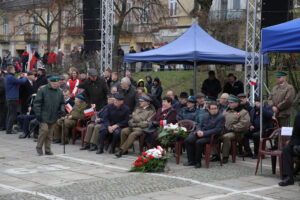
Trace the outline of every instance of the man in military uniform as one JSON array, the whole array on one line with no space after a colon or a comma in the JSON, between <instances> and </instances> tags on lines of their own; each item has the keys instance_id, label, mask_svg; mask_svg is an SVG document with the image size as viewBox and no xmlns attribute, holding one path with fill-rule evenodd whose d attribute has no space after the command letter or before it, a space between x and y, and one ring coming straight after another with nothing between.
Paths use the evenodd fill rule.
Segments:
<instances>
[{"instance_id":1,"label":"man in military uniform","mask_svg":"<svg viewBox=\"0 0 300 200\"><path fill-rule=\"evenodd\" d=\"M104 120L107 114L108 106L114 103L114 96L110 94L107 97L107 104L109 105L103 106L105 107L101 109L97 116L95 120L95 123L90 123L87 127L87 131L84 140L84 146L80 148L80 150L84 150L95 151L97 150L98 141L99 133L100 129L104 122Z\"/></svg>"},{"instance_id":2,"label":"man in military uniform","mask_svg":"<svg viewBox=\"0 0 300 200\"><path fill-rule=\"evenodd\" d=\"M54 126L59 116L63 115L65 110L65 104L63 95L60 89L58 89L58 83L59 77L53 76L49 78L49 82L46 86L42 87L38 90L37 95L34 102L33 108L36 115L37 120L39 121L41 126L36 148L38 155L43 155L43 151L42 148L45 143L45 155L54 155L51 151L51 147L52 137Z\"/></svg>"},{"instance_id":3,"label":"man in military uniform","mask_svg":"<svg viewBox=\"0 0 300 200\"><path fill-rule=\"evenodd\" d=\"M151 105L150 104L151 99L147 96L142 96L139 98L139 102L140 106L136 108L136 109L132 115L132 119L128 121L129 127L122 129L121 134L121 142L120 151L116 153L116 157L120 158L123 154L127 152L128 148L130 148L134 142L136 138L137 138L143 134L143 130L142 129L147 127L148 123L155 114L155 108Z\"/></svg>"},{"instance_id":4,"label":"man in military uniform","mask_svg":"<svg viewBox=\"0 0 300 200\"><path fill-rule=\"evenodd\" d=\"M96 153L98 154L102 154L103 153L104 145L104 140L110 135L112 136L112 140L110 149L109 153L115 153L115 148L117 144L117 143L120 139L121 129L127 127L128 125L130 110L128 106L124 104L124 96L118 93L114 95L115 99L114 103L108 106L107 115L105 119L104 118L104 123L100 130L99 137L99 144L98 149Z\"/></svg>"},{"instance_id":5,"label":"man in military uniform","mask_svg":"<svg viewBox=\"0 0 300 200\"><path fill-rule=\"evenodd\" d=\"M68 144L69 138L69 129L70 129L76 126L77 120L85 118L84 110L87 109L87 105L85 101L85 98L80 94L79 94L75 96L75 103L71 111L67 116L57 120L56 124L54 128L54 137L56 140L60 138L61 138L61 144ZM62 134L62 127L64 127L64 134Z\"/></svg>"},{"instance_id":6,"label":"man in military uniform","mask_svg":"<svg viewBox=\"0 0 300 200\"><path fill-rule=\"evenodd\" d=\"M237 97L233 95L230 95L229 100L229 106L223 113L223 114L225 118L225 132L220 138L220 139L223 143L223 153L222 151L223 158L222 163L226 164L228 161L229 154L231 147L231 141L235 139L235 135L238 134L238 139L241 141L243 137L244 132L248 130L250 122L250 117L248 113L240 104L241 100ZM214 161L218 160L215 149L214 150L213 156L210 161Z\"/></svg>"},{"instance_id":7,"label":"man in military uniform","mask_svg":"<svg viewBox=\"0 0 300 200\"><path fill-rule=\"evenodd\" d=\"M289 126L289 119L291 111L291 107L294 99L295 93L293 86L289 85L286 80L287 74L283 72L279 72L276 74L277 78L277 84L272 90L270 95L268 99L268 103L272 108L278 121L280 127L287 126Z\"/></svg>"}]
</instances>

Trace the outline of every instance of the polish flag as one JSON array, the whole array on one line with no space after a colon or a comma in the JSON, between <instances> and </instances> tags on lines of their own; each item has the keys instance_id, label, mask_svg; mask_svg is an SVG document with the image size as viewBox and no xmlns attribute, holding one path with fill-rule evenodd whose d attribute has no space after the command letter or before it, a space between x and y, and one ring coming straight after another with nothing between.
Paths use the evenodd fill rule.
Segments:
<instances>
[{"instance_id":1,"label":"polish flag","mask_svg":"<svg viewBox=\"0 0 300 200\"><path fill-rule=\"evenodd\" d=\"M84 110L84 112L85 116L89 116L94 115L94 109L92 108L91 108Z\"/></svg>"},{"instance_id":2,"label":"polish flag","mask_svg":"<svg viewBox=\"0 0 300 200\"><path fill-rule=\"evenodd\" d=\"M72 110L72 106L68 103L65 107L65 108L68 112L69 114Z\"/></svg>"},{"instance_id":3,"label":"polish flag","mask_svg":"<svg viewBox=\"0 0 300 200\"><path fill-rule=\"evenodd\" d=\"M250 78L250 81L251 85L255 86L257 81L256 79L252 78Z\"/></svg>"}]
</instances>

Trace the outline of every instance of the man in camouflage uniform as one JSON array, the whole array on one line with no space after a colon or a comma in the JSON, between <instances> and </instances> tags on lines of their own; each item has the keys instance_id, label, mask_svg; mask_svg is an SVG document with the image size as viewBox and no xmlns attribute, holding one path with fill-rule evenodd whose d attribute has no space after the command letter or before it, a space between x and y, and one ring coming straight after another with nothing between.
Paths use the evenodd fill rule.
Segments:
<instances>
[{"instance_id":1,"label":"man in camouflage uniform","mask_svg":"<svg viewBox=\"0 0 300 200\"><path fill-rule=\"evenodd\" d=\"M36 148L38 155L43 155L43 151L42 148L45 143L45 155L54 155L51 151L51 147L52 137L54 126L58 118L64 113L65 109L65 104L63 95L61 91L58 87L58 83L59 77L54 76L49 78L49 84L40 88L37 93L37 95L34 101L33 109L36 115L37 120L39 121L41 126Z\"/></svg>"},{"instance_id":2,"label":"man in camouflage uniform","mask_svg":"<svg viewBox=\"0 0 300 200\"><path fill-rule=\"evenodd\" d=\"M132 146L136 138L137 138L143 134L143 128L147 128L148 124L148 123L155 114L155 108L151 105L150 104L151 99L147 96L142 96L139 98L139 102L140 106L136 108L132 115L132 119L130 119L128 123L130 127L124 128L122 129L121 134L121 140L120 151L115 154L118 158L122 156L122 154L126 153L128 149Z\"/></svg>"},{"instance_id":3,"label":"man in camouflage uniform","mask_svg":"<svg viewBox=\"0 0 300 200\"><path fill-rule=\"evenodd\" d=\"M272 108L278 121L280 127L287 126L289 126L289 118L291 113L291 109L295 94L295 92L293 86L289 85L286 80L287 74L283 72L279 72L276 74L277 78L277 84L272 90L270 95L268 99L268 103Z\"/></svg>"},{"instance_id":4,"label":"man in camouflage uniform","mask_svg":"<svg viewBox=\"0 0 300 200\"><path fill-rule=\"evenodd\" d=\"M61 138L61 144L68 144L69 138L69 129L70 129L76 126L77 120L85 118L84 110L87 109L87 105L85 101L85 99L81 94L77 94L75 98L75 104L73 107L71 112L67 116L57 120L57 122L54 129L54 136L57 140L57 138ZM62 127L64 127L64 134L62 134Z\"/></svg>"}]
</instances>

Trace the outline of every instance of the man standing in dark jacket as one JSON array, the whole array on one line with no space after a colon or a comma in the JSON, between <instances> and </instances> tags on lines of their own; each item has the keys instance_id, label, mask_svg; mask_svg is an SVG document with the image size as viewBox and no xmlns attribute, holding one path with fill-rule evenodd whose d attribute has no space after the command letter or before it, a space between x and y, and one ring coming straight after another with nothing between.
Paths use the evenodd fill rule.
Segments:
<instances>
[{"instance_id":1,"label":"man standing in dark jacket","mask_svg":"<svg viewBox=\"0 0 300 200\"><path fill-rule=\"evenodd\" d=\"M36 92L41 86L49 84L48 83L48 81L46 76L46 72L44 67L39 67L37 71L37 79L35 85L36 89L35 87Z\"/></svg>"},{"instance_id":2,"label":"man standing in dark jacket","mask_svg":"<svg viewBox=\"0 0 300 200\"><path fill-rule=\"evenodd\" d=\"M0 131L6 130L5 129L5 83L3 75L4 75L4 74L1 70L0 79Z\"/></svg>"},{"instance_id":3,"label":"man standing in dark jacket","mask_svg":"<svg viewBox=\"0 0 300 200\"><path fill-rule=\"evenodd\" d=\"M216 98L218 97L218 95L221 91L222 90L221 85L219 80L215 78L215 72L213 71L209 71L208 75L209 75L208 79L205 80L202 85L202 93L203 93L207 96L212 96Z\"/></svg>"},{"instance_id":4,"label":"man standing in dark jacket","mask_svg":"<svg viewBox=\"0 0 300 200\"><path fill-rule=\"evenodd\" d=\"M248 111L250 114L250 112L252 109L252 107L248 101L247 98L246 94L242 93L241 93L237 95L241 101L240 104L243 108L244 109Z\"/></svg>"},{"instance_id":5,"label":"man standing in dark jacket","mask_svg":"<svg viewBox=\"0 0 300 200\"><path fill-rule=\"evenodd\" d=\"M201 122L198 126L195 132L188 137L185 141L184 140L187 151L188 158L188 162L183 165L188 166L196 165L195 166L195 168L200 168L201 166L201 160L205 145L209 143L210 141L210 137L213 133L214 134L220 135L224 127L225 123L225 119L223 115L219 112L218 107L216 102L211 102L208 107L209 113L206 113L203 117L202 121ZM217 135L214 139L214 142L217 143L218 139Z\"/></svg>"},{"instance_id":6,"label":"man standing in dark jacket","mask_svg":"<svg viewBox=\"0 0 300 200\"><path fill-rule=\"evenodd\" d=\"M98 77L98 73L96 69L89 69L88 72L88 80L87 80L78 86L78 88L84 89L84 94L88 105L92 104L96 104L96 111L100 111L105 105L107 101L107 97L108 91L107 85L104 79L100 77Z\"/></svg>"},{"instance_id":7,"label":"man standing in dark jacket","mask_svg":"<svg viewBox=\"0 0 300 200\"><path fill-rule=\"evenodd\" d=\"M147 88L147 93L150 94L151 94L151 89L153 84L152 81L152 77L149 73L147 76L146 74L146 83L145 87Z\"/></svg>"},{"instance_id":8,"label":"man standing in dark jacket","mask_svg":"<svg viewBox=\"0 0 300 200\"><path fill-rule=\"evenodd\" d=\"M50 83L43 87L38 90L37 95L35 99L33 108L37 119L40 123L40 133L38 139L36 148L38 155L43 155L43 151L42 148L45 143L45 155L54 155L51 151L51 147L52 137L54 126L59 117L65 114L65 104L64 97L61 91L58 87L58 83L59 77L53 76L49 78Z\"/></svg>"},{"instance_id":9,"label":"man standing in dark jacket","mask_svg":"<svg viewBox=\"0 0 300 200\"><path fill-rule=\"evenodd\" d=\"M109 105L107 109L107 114L104 120L104 123L100 130L99 137L99 145L98 149L97 154L101 154L103 153L104 145L104 141L108 136L110 133L112 136L112 141L109 153L115 153L115 148L117 144L120 139L120 136L122 128L124 128L128 126L129 117L130 111L127 105L124 104L124 96L121 94L116 94L114 104Z\"/></svg>"},{"instance_id":10,"label":"man standing in dark jacket","mask_svg":"<svg viewBox=\"0 0 300 200\"><path fill-rule=\"evenodd\" d=\"M6 97L8 109L6 125L6 133L9 134L15 133L12 129L13 124L16 120L17 116L17 111L19 95L19 85L23 85L27 81L27 77L22 77L25 75L21 74L19 79L15 78L15 70L14 66L8 66L8 73L5 78Z\"/></svg>"},{"instance_id":11,"label":"man standing in dark jacket","mask_svg":"<svg viewBox=\"0 0 300 200\"><path fill-rule=\"evenodd\" d=\"M131 114L134 110L139 104L139 98L138 93L134 87L132 85L131 87L131 82L128 77L123 77L125 78L122 78L120 87L118 90L120 95L121 93L124 97L124 104L128 106L130 110L130 112Z\"/></svg>"},{"instance_id":12,"label":"man standing in dark jacket","mask_svg":"<svg viewBox=\"0 0 300 200\"><path fill-rule=\"evenodd\" d=\"M33 73L32 72L28 72L27 76L27 80L24 84L20 86L20 90L21 108L21 112L22 114L26 114L30 105L32 94L36 93L37 92L35 84L35 81L36 79Z\"/></svg>"},{"instance_id":13,"label":"man standing in dark jacket","mask_svg":"<svg viewBox=\"0 0 300 200\"><path fill-rule=\"evenodd\" d=\"M243 144L245 152L244 157L251 157L256 160L258 153L259 144L260 138L260 98L256 96L255 101L255 106L250 112L250 128L248 132L246 132L243 138ZM262 133L264 134L268 128L273 128L273 124L272 119L274 113L273 112L272 107L268 105L264 105L263 108L263 128ZM253 156L252 151L249 144L249 139L252 138L254 142L254 154Z\"/></svg>"},{"instance_id":14,"label":"man standing in dark jacket","mask_svg":"<svg viewBox=\"0 0 300 200\"><path fill-rule=\"evenodd\" d=\"M231 72L228 76L228 81L225 85L223 91L223 93L228 93L229 95L231 94L236 96L237 95L244 92L243 83L236 78Z\"/></svg>"},{"instance_id":15,"label":"man standing in dark jacket","mask_svg":"<svg viewBox=\"0 0 300 200\"><path fill-rule=\"evenodd\" d=\"M175 108L178 114L179 114L180 110L185 107L187 106L187 104L188 94L185 92L181 92L179 98L179 103L176 108Z\"/></svg>"}]
</instances>

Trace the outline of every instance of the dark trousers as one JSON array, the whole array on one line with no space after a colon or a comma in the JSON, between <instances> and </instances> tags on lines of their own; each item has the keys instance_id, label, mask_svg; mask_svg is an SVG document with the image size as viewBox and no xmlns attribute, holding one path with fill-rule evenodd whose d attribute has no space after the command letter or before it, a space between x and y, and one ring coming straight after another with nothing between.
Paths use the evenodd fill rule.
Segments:
<instances>
[{"instance_id":1,"label":"dark trousers","mask_svg":"<svg viewBox=\"0 0 300 200\"><path fill-rule=\"evenodd\" d=\"M117 128L113 133L111 133L112 136L111 149L115 149L115 148L117 144L120 140L121 130L121 128ZM107 127L106 129L100 130L99 137L99 149L104 149L104 143L105 139L109 136L110 132L109 134Z\"/></svg>"},{"instance_id":2,"label":"dark trousers","mask_svg":"<svg viewBox=\"0 0 300 200\"><path fill-rule=\"evenodd\" d=\"M24 133L27 134L29 133L29 124L31 120L35 118L35 115L19 115L17 118L18 122L19 122Z\"/></svg>"},{"instance_id":3,"label":"dark trousers","mask_svg":"<svg viewBox=\"0 0 300 200\"><path fill-rule=\"evenodd\" d=\"M204 151L205 144L208 144L210 141L210 137L201 137L201 138L194 134L192 134L187 137L184 142L186 147L188 159L188 162L195 162L199 163L201 162L202 154Z\"/></svg>"},{"instance_id":4,"label":"dark trousers","mask_svg":"<svg viewBox=\"0 0 300 200\"><path fill-rule=\"evenodd\" d=\"M252 138L254 143L254 154L257 155L258 155L258 151L260 138L260 131L254 132L247 131L249 132L245 133L242 141L244 148L245 152L253 154L252 153L252 151L250 147L249 140L250 139Z\"/></svg>"},{"instance_id":5,"label":"dark trousers","mask_svg":"<svg viewBox=\"0 0 300 200\"><path fill-rule=\"evenodd\" d=\"M6 114L5 109L5 103L0 103L0 129L4 129L5 127L5 112Z\"/></svg>"},{"instance_id":6,"label":"dark trousers","mask_svg":"<svg viewBox=\"0 0 300 200\"><path fill-rule=\"evenodd\" d=\"M293 179L293 145L288 144L288 145L283 148L283 176L286 177L291 177L289 178Z\"/></svg>"},{"instance_id":7,"label":"dark trousers","mask_svg":"<svg viewBox=\"0 0 300 200\"><path fill-rule=\"evenodd\" d=\"M7 105L8 109L7 116L6 127L6 131L7 133L11 133L14 122L16 121L17 115L18 100L7 100Z\"/></svg>"},{"instance_id":8,"label":"dark trousers","mask_svg":"<svg viewBox=\"0 0 300 200\"><path fill-rule=\"evenodd\" d=\"M26 114L28 111L28 107L29 109L30 104L28 104L25 100L24 98L24 102L22 98L21 108L21 112L22 114Z\"/></svg>"}]
</instances>

